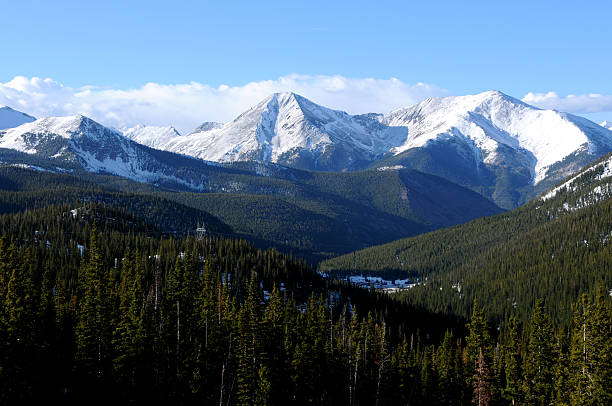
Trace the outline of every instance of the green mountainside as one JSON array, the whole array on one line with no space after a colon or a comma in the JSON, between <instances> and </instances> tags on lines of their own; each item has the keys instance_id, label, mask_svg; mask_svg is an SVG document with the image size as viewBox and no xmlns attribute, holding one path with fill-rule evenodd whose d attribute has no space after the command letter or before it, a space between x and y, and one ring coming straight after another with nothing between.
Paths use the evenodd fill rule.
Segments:
<instances>
[{"instance_id":1,"label":"green mountainside","mask_svg":"<svg viewBox=\"0 0 612 406\"><path fill-rule=\"evenodd\" d=\"M0 404L49 403L75 405L87 403L203 405L368 405L401 404L467 405L484 398L490 405L539 404L606 405L612 398L608 383L612 373L611 303L608 294L585 295L572 304L547 305L558 312L569 306L573 311L570 329L547 317L546 305L540 300L528 315L518 309L497 329L492 329L485 308L474 302L467 326L461 318L444 316L407 303L385 293L358 288L322 277L301 261L273 250L260 251L244 240L209 237L199 239L168 236L146 220L146 212L98 203L87 203L74 212L71 205L58 205L0 216Z\"/></svg>"},{"instance_id":2,"label":"green mountainside","mask_svg":"<svg viewBox=\"0 0 612 406\"><path fill-rule=\"evenodd\" d=\"M119 200L119 195L127 198L136 194L135 200L177 202L183 207L197 209L195 213L180 217L168 216L160 220L168 231L193 230L198 223L209 218L214 223L221 221L227 225L223 231L224 235L251 239L262 247L275 246L287 252L291 251L313 262L357 249L417 234L499 212L499 208L478 194L437 177L410 170L392 171L368 171L349 173L305 172L273 165L237 167L227 168L211 166L206 174L207 184L212 192L198 193L170 185L138 183L120 177L75 171L69 175L30 170L11 166L0 167L0 187L7 195L4 212L8 212L43 206L50 203L66 203L86 199L97 201Z\"/></svg>"},{"instance_id":3,"label":"green mountainside","mask_svg":"<svg viewBox=\"0 0 612 406\"><path fill-rule=\"evenodd\" d=\"M609 156L598 161L568 181L552 196L536 199L514 211L476 220L469 223L366 249L328 260L320 263L320 270L335 275L355 273L374 273L386 275L392 278L411 277L420 284L398 294L398 298L437 312L468 316L475 297L486 305L498 321L517 309L527 313L533 308L536 298L543 297L550 306L560 306L552 313L560 322L567 322L570 318L568 303L576 300L582 291L594 291L599 286L608 290L612 285L612 246L609 241L612 233L612 180L608 167L610 160Z\"/></svg>"}]
</instances>

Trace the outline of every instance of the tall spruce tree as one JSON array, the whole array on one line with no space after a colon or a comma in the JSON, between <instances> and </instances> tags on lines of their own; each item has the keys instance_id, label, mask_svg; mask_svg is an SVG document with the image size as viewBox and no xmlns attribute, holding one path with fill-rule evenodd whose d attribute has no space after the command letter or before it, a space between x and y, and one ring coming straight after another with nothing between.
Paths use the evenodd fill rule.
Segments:
<instances>
[{"instance_id":1,"label":"tall spruce tree","mask_svg":"<svg viewBox=\"0 0 612 406\"><path fill-rule=\"evenodd\" d=\"M535 307L529 325L529 338L526 357L523 369L525 378L523 388L526 403L541 406L548 405L552 399L555 356L554 351L554 340L551 323L545 311L542 299L537 299Z\"/></svg>"},{"instance_id":2,"label":"tall spruce tree","mask_svg":"<svg viewBox=\"0 0 612 406\"><path fill-rule=\"evenodd\" d=\"M521 366L521 341L518 318L514 314L510 319L508 325L508 340L506 344L504 353L505 357L505 374L506 380L505 387L503 391L504 396L513 405L520 401L522 379Z\"/></svg>"},{"instance_id":3,"label":"tall spruce tree","mask_svg":"<svg viewBox=\"0 0 612 406\"><path fill-rule=\"evenodd\" d=\"M84 379L86 385L104 381L110 377L111 363L111 311L108 297L107 284L109 279L103 264L102 255L99 244L99 235L95 226L91 230L89 241L88 258L81 267L78 278L79 284L79 291L77 315L77 322L75 332L76 348L75 361L79 379Z\"/></svg>"},{"instance_id":4,"label":"tall spruce tree","mask_svg":"<svg viewBox=\"0 0 612 406\"><path fill-rule=\"evenodd\" d=\"M570 399L573 404L590 405L604 405L612 403L612 398L610 386L612 375L612 356L610 352L612 348L612 339L610 315L610 311L605 298L600 291L594 302L588 294L582 295L580 299L574 306L574 314L572 330L572 338L570 360L570 372L571 386Z\"/></svg>"}]
</instances>

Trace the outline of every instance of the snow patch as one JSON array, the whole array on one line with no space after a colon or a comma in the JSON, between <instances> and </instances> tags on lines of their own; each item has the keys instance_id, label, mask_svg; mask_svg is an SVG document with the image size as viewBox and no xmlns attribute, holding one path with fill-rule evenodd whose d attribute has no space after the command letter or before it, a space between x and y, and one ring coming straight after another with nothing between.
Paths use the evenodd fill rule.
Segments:
<instances>
[{"instance_id":1,"label":"snow patch","mask_svg":"<svg viewBox=\"0 0 612 406\"><path fill-rule=\"evenodd\" d=\"M576 190L572 185L578 178L588 172L591 172L601 168L603 165L603 172L595 178L599 180L612 176L612 156L610 158L596 165L590 167L582 171L575 176L570 179L562 184L552 189L545 194L541 196L540 200L545 201L552 198L556 196L558 192L562 190L566 190L572 192ZM597 187L593 190L597 193L597 188L601 194L601 187Z\"/></svg>"}]
</instances>

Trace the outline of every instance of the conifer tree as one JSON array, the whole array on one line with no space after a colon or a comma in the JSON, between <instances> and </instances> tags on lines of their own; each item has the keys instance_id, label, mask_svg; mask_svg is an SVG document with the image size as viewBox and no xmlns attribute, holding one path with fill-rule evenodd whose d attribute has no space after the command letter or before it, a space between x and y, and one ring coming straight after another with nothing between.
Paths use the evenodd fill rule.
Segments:
<instances>
[{"instance_id":1,"label":"conifer tree","mask_svg":"<svg viewBox=\"0 0 612 406\"><path fill-rule=\"evenodd\" d=\"M483 355L488 363L489 363L492 346L492 342L488 325L488 319L486 311L478 306L478 301L474 300L472 315L469 325L468 323L469 334L466 338L467 345L466 350L467 354L468 368L472 368L471 372L476 369L479 355L480 357L480 349L482 349Z\"/></svg>"},{"instance_id":2,"label":"conifer tree","mask_svg":"<svg viewBox=\"0 0 612 406\"><path fill-rule=\"evenodd\" d=\"M522 379L521 368L521 344L518 318L514 314L510 319L508 325L508 341L505 347L505 374L506 380L505 387L503 391L505 398L509 399L512 405L515 405L520 399Z\"/></svg>"},{"instance_id":3,"label":"conifer tree","mask_svg":"<svg viewBox=\"0 0 612 406\"><path fill-rule=\"evenodd\" d=\"M83 375L100 379L106 379L109 374L110 344L110 312L108 308L107 291L107 283L108 279L105 274L98 240L99 236L96 227L91 230L90 238L89 257L79 271L79 292L76 331L76 352L75 359L78 373Z\"/></svg>"},{"instance_id":4,"label":"conifer tree","mask_svg":"<svg viewBox=\"0 0 612 406\"><path fill-rule=\"evenodd\" d=\"M115 348L115 355L113 362L115 377L118 381L133 387L138 384L139 372L145 362L142 358L145 342L145 329L143 316L142 271L139 266L138 256L128 249L122 265L121 280L119 296L119 315L116 328L113 333L113 344Z\"/></svg>"},{"instance_id":5,"label":"conifer tree","mask_svg":"<svg viewBox=\"0 0 612 406\"><path fill-rule=\"evenodd\" d=\"M529 325L529 338L526 357L523 369L525 378L523 389L525 400L528 404L532 404L540 406L548 405L552 401L553 383L553 378L555 357L553 345L553 337L551 324L545 312L542 299L538 299L535 306Z\"/></svg>"},{"instance_id":6,"label":"conifer tree","mask_svg":"<svg viewBox=\"0 0 612 406\"><path fill-rule=\"evenodd\" d=\"M570 392L569 360L567 351L566 334L563 330L558 336L556 346L556 351L558 355L555 366L554 377L554 398L552 403L556 406L567 406L571 405L569 396Z\"/></svg>"},{"instance_id":7,"label":"conifer tree","mask_svg":"<svg viewBox=\"0 0 612 406\"><path fill-rule=\"evenodd\" d=\"M600 291L594 303L586 293L581 297L574 307L574 313L570 362L571 391L570 396L572 404L593 405L603 405L612 403L610 384L612 377L612 356L610 352L612 348L612 339L610 314L603 295Z\"/></svg>"},{"instance_id":8,"label":"conifer tree","mask_svg":"<svg viewBox=\"0 0 612 406\"><path fill-rule=\"evenodd\" d=\"M466 361L465 376L467 380L468 389L473 387L475 383L475 377L478 375L479 361L480 354L482 354L485 365L490 365L492 358L492 340L489 331L487 314L484 309L480 308L476 299L474 301L471 320L468 325L469 333L466 339Z\"/></svg>"},{"instance_id":9,"label":"conifer tree","mask_svg":"<svg viewBox=\"0 0 612 406\"><path fill-rule=\"evenodd\" d=\"M260 323L260 314L259 307L260 303L259 294L259 287L253 270L248 284L247 295L240 309L238 325L238 345L237 394L239 405L251 405L255 404L255 399L258 387L258 380L259 376L258 371L259 364L258 351L258 330Z\"/></svg>"},{"instance_id":10,"label":"conifer tree","mask_svg":"<svg viewBox=\"0 0 612 406\"><path fill-rule=\"evenodd\" d=\"M472 403L478 406L488 406L491 400L490 377L490 373L485 361L484 353L481 346L479 349L479 354L477 360L477 366L475 374L473 378L473 394Z\"/></svg>"}]
</instances>

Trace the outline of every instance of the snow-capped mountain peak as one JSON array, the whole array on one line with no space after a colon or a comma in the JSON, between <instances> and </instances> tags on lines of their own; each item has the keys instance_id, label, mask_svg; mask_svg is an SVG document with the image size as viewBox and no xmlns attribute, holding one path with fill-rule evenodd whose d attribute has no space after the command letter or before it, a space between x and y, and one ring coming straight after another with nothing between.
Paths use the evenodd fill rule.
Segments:
<instances>
[{"instance_id":1,"label":"snow-capped mountain peak","mask_svg":"<svg viewBox=\"0 0 612 406\"><path fill-rule=\"evenodd\" d=\"M38 153L40 149L46 149L51 141L59 139L70 140L84 136L91 137L99 133L103 130L109 132L113 132L118 136L120 133L102 126L94 121L82 115L72 115L74 116L56 117L46 117L0 132L0 147L12 149L30 154ZM53 142L57 146L64 145L60 142Z\"/></svg>"},{"instance_id":2,"label":"snow-capped mountain peak","mask_svg":"<svg viewBox=\"0 0 612 406\"><path fill-rule=\"evenodd\" d=\"M339 170L353 167L357 161L371 160L388 150L392 146L386 139L389 135L384 133L396 133L397 129L389 129L372 118L350 115L345 112L329 109L319 105L295 93L274 93L228 123L171 140L161 148L167 150L190 155L208 160L222 162L245 161L250 160L280 163L312 169L326 169Z\"/></svg>"},{"instance_id":3,"label":"snow-capped mountain peak","mask_svg":"<svg viewBox=\"0 0 612 406\"><path fill-rule=\"evenodd\" d=\"M155 151L126 137L119 131L102 125L87 117L80 115L64 117L47 117L10 129L0 131L0 147L23 153L22 155L0 151L3 162L32 163L43 163L53 170L65 171L81 170L116 175L142 182L179 184L183 187L198 190L205 188L206 176L202 170L210 166L206 163L191 158L162 151Z\"/></svg>"},{"instance_id":4,"label":"snow-capped mountain peak","mask_svg":"<svg viewBox=\"0 0 612 406\"><path fill-rule=\"evenodd\" d=\"M503 164L504 159L503 154L507 147L524 156L523 160L532 162L533 182L537 183L545 178L548 168L584 147L591 151L600 148L607 149L612 148L612 136L592 126L588 120L572 115L551 110L541 110L498 91L489 91L480 94L454 97L432 98L413 106L395 111L383 116L382 122L391 126L404 126L408 128L409 136L403 144L394 148L392 152L398 154L409 149L426 146L430 142L444 139L465 144L474 149L474 156L480 156L485 164Z\"/></svg>"},{"instance_id":5,"label":"snow-capped mountain peak","mask_svg":"<svg viewBox=\"0 0 612 406\"><path fill-rule=\"evenodd\" d=\"M13 109L7 106L0 105L0 130L16 127L25 123L34 121L36 119L29 115L19 111Z\"/></svg>"}]
</instances>

